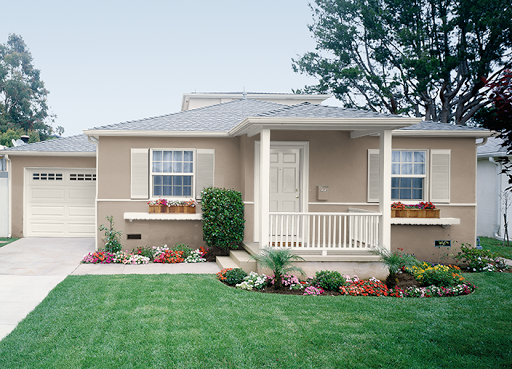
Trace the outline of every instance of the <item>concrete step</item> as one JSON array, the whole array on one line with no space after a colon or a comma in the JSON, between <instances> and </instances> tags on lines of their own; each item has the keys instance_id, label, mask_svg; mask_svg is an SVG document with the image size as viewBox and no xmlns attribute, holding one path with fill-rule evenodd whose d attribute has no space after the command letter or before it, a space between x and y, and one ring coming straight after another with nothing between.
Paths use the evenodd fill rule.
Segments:
<instances>
[{"instance_id":1,"label":"concrete step","mask_svg":"<svg viewBox=\"0 0 512 369\"><path fill-rule=\"evenodd\" d=\"M227 256L217 256L216 258L216 262L220 269L233 268L239 268L239 264L238 266L236 263L231 257Z\"/></svg>"},{"instance_id":2,"label":"concrete step","mask_svg":"<svg viewBox=\"0 0 512 369\"><path fill-rule=\"evenodd\" d=\"M257 270L257 264L256 260L252 259L250 254L243 250L231 250L230 252L230 256L239 267L243 269L245 272L249 273L252 271L256 272Z\"/></svg>"}]
</instances>

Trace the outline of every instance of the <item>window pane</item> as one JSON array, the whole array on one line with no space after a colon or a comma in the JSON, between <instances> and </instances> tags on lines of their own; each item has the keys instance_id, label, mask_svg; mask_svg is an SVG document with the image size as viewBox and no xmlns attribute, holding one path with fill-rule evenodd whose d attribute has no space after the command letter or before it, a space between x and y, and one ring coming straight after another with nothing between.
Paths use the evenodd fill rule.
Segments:
<instances>
[{"instance_id":1,"label":"window pane","mask_svg":"<svg viewBox=\"0 0 512 369\"><path fill-rule=\"evenodd\" d=\"M162 162L153 162L153 172L162 172Z\"/></svg>"},{"instance_id":2,"label":"window pane","mask_svg":"<svg viewBox=\"0 0 512 369\"><path fill-rule=\"evenodd\" d=\"M402 162L412 162L412 151L402 151Z\"/></svg>"},{"instance_id":3,"label":"window pane","mask_svg":"<svg viewBox=\"0 0 512 369\"><path fill-rule=\"evenodd\" d=\"M423 188L423 179L421 178L413 178L412 181L412 187L415 188Z\"/></svg>"},{"instance_id":4,"label":"window pane","mask_svg":"<svg viewBox=\"0 0 512 369\"><path fill-rule=\"evenodd\" d=\"M184 159L182 160L187 161L188 161L192 162L193 160L193 151L184 151Z\"/></svg>"},{"instance_id":5,"label":"window pane","mask_svg":"<svg viewBox=\"0 0 512 369\"><path fill-rule=\"evenodd\" d=\"M423 199L422 193L422 189L413 189L412 192L413 199L419 200Z\"/></svg>"},{"instance_id":6,"label":"window pane","mask_svg":"<svg viewBox=\"0 0 512 369\"><path fill-rule=\"evenodd\" d=\"M184 186L183 189L183 196L191 196L191 186Z\"/></svg>"},{"instance_id":7,"label":"window pane","mask_svg":"<svg viewBox=\"0 0 512 369\"><path fill-rule=\"evenodd\" d=\"M182 161L182 156L183 152L181 151L174 151L173 160L174 161Z\"/></svg>"},{"instance_id":8,"label":"window pane","mask_svg":"<svg viewBox=\"0 0 512 369\"><path fill-rule=\"evenodd\" d=\"M162 171L165 173L172 173L172 163L170 162L163 162L162 165L163 163Z\"/></svg>"},{"instance_id":9,"label":"window pane","mask_svg":"<svg viewBox=\"0 0 512 369\"><path fill-rule=\"evenodd\" d=\"M162 185L162 176L154 176L154 184L155 186L160 185Z\"/></svg>"},{"instance_id":10,"label":"window pane","mask_svg":"<svg viewBox=\"0 0 512 369\"><path fill-rule=\"evenodd\" d=\"M172 196L172 187L170 186L164 186L163 189L163 196Z\"/></svg>"},{"instance_id":11,"label":"window pane","mask_svg":"<svg viewBox=\"0 0 512 369\"><path fill-rule=\"evenodd\" d=\"M153 161L162 161L162 151L153 151Z\"/></svg>"},{"instance_id":12,"label":"window pane","mask_svg":"<svg viewBox=\"0 0 512 369\"><path fill-rule=\"evenodd\" d=\"M391 196L391 197L393 200L397 200L401 199L399 197L399 189L392 189Z\"/></svg>"},{"instance_id":13,"label":"window pane","mask_svg":"<svg viewBox=\"0 0 512 369\"><path fill-rule=\"evenodd\" d=\"M425 165L423 164L414 164L414 174L425 174Z\"/></svg>"},{"instance_id":14,"label":"window pane","mask_svg":"<svg viewBox=\"0 0 512 369\"><path fill-rule=\"evenodd\" d=\"M392 164L392 174L396 174L399 175L400 173L400 164Z\"/></svg>"},{"instance_id":15,"label":"window pane","mask_svg":"<svg viewBox=\"0 0 512 369\"><path fill-rule=\"evenodd\" d=\"M415 151L414 154L414 162L418 163L419 162L425 163L425 152L421 151Z\"/></svg>"},{"instance_id":16,"label":"window pane","mask_svg":"<svg viewBox=\"0 0 512 369\"><path fill-rule=\"evenodd\" d=\"M173 165L173 172L176 173L181 173L183 172L182 167L182 163L180 162L174 162Z\"/></svg>"},{"instance_id":17,"label":"window pane","mask_svg":"<svg viewBox=\"0 0 512 369\"><path fill-rule=\"evenodd\" d=\"M411 189L401 189L400 192L400 199L411 199Z\"/></svg>"},{"instance_id":18,"label":"window pane","mask_svg":"<svg viewBox=\"0 0 512 369\"><path fill-rule=\"evenodd\" d=\"M154 196L162 196L162 187L160 186L154 186Z\"/></svg>"},{"instance_id":19,"label":"window pane","mask_svg":"<svg viewBox=\"0 0 512 369\"><path fill-rule=\"evenodd\" d=\"M412 174L412 164L402 164L401 167L401 173L399 174L408 175Z\"/></svg>"},{"instance_id":20,"label":"window pane","mask_svg":"<svg viewBox=\"0 0 512 369\"><path fill-rule=\"evenodd\" d=\"M400 187L405 188L403 187L407 187L410 188L411 186L411 178L401 178L400 181Z\"/></svg>"},{"instance_id":21,"label":"window pane","mask_svg":"<svg viewBox=\"0 0 512 369\"><path fill-rule=\"evenodd\" d=\"M173 187L173 196L182 196L182 187Z\"/></svg>"},{"instance_id":22,"label":"window pane","mask_svg":"<svg viewBox=\"0 0 512 369\"><path fill-rule=\"evenodd\" d=\"M190 186L191 186L192 182L192 176L183 176L183 185Z\"/></svg>"},{"instance_id":23,"label":"window pane","mask_svg":"<svg viewBox=\"0 0 512 369\"><path fill-rule=\"evenodd\" d=\"M192 173L193 171L193 163L184 163L183 168L183 172L186 173Z\"/></svg>"},{"instance_id":24,"label":"window pane","mask_svg":"<svg viewBox=\"0 0 512 369\"><path fill-rule=\"evenodd\" d=\"M163 154L163 160L166 161L172 161L172 151L164 151Z\"/></svg>"},{"instance_id":25,"label":"window pane","mask_svg":"<svg viewBox=\"0 0 512 369\"><path fill-rule=\"evenodd\" d=\"M400 151L392 151L392 162L400 162Z\"/></svg>"},{"instance_id":26,"label":"window pane","mask_svg":"<svg viewBox=\"0 0 512 369\"><path fill-rule=\"evenodd\" d=\"M181 176L176 176L175 175L173 183L174 181L174 186L181 186L183 183L183 179L182 181L183 177Z\"/></svg>"},{"instance_id":27,"label":"window pane","mask_svg":"<svg viewBox=\"0 0 512 369\"><path fill-rule=\"evenodd\" d=\"M162 176L163 178L163 185L167 186L171 186L172 184L172 176L168 176L168 175L166 176Z\"/></svg>"}]
</instances>

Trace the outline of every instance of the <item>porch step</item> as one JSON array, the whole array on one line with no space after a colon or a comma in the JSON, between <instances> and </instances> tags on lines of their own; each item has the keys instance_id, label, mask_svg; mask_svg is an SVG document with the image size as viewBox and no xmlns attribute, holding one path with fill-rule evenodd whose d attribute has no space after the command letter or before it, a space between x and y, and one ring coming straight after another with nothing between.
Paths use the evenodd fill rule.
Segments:
<instances>
[{"instance_id":1,"label":"porch step","mask_svg":"<svg viewBox=\"0 0 512 369\"><path fill-rule=\"evenodd\" d=\"M231 268L237 268L239 267L233 259L229 256L217 256L216 259L216 263L219 267L222 271L222 269Z\"/></svg>"},{"instance_id":2,"label":"porch step","mask_svg":"<svg viewBox=\"0 0 512 369\"><path fill-rule=\"evenodd\" d=\"M252 259L250 254L243 250L234 250L230 251L230 256L238 266L238 267L242 268L245 272L249 273L252 271L256 272L257 270L257 264L256 260Z\"/></svg>"}]
</instances>

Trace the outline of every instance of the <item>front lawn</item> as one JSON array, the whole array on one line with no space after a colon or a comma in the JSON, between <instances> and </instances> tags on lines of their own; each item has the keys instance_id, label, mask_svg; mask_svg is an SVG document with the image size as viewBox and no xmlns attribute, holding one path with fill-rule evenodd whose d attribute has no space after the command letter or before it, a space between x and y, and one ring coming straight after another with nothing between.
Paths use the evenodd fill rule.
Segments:
<instances>
[{"instance_id":1,"label":"front lawn","mask_svg":"<svg viewBox=\"0 0 512 369\"><path fill-rule=\"evenodd\" d=\"M69 276L7 337L0 342L0 368L13 368L237 368L505 368L512 364L512 273L507 273L464 274L478 289L470 295L440 298L404 299L384 297L324 296L294 296L253 292L228 287L209 275L139 275Z\"/></svg>"},{"instance_id":2,"label":"front lawn","mask_svg":"<svg viewBox=\"0 0 512 369\"><path fill-rule=\"evenodd\" d=\"M479 237L480 239L481 245L483 249L487 249L498 254L499 256L507 258L512 260L512 240L510 241L511 247L507 246L507 242L503 247L503 241L492 238L486 237Z\"/></svg>"},{"instance_id":3,"label":"front lawn","mask_svg":"<svg viewBox=\"0 0 512 369\"><path fill-rule=\"evenodd\" d=\"M20 238L10 238L0 237L0 247L4 246L15 241L19 239Z\"/></svg>"}]
</instances>

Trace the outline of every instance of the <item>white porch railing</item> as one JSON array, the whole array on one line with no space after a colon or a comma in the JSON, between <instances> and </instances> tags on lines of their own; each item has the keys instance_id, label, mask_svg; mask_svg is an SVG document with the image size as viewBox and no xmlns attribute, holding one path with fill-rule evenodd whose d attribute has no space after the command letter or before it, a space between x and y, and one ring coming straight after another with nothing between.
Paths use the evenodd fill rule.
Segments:
<instances>
[{"instance_id":1,"label":"white porch railing","mask_svg":"<svg viewBox=\"0 0 512 369\"><path fill-rule=\"evenodd\" d=\"M268 245L272 247L285 247L300 250L319 250L325 256L329 250L340 250L369 249L377 247L379 240L379 223L380 213L370 212L324 213L299 213L271 212L269 230Z\"/></svg>"}]
</instances>

